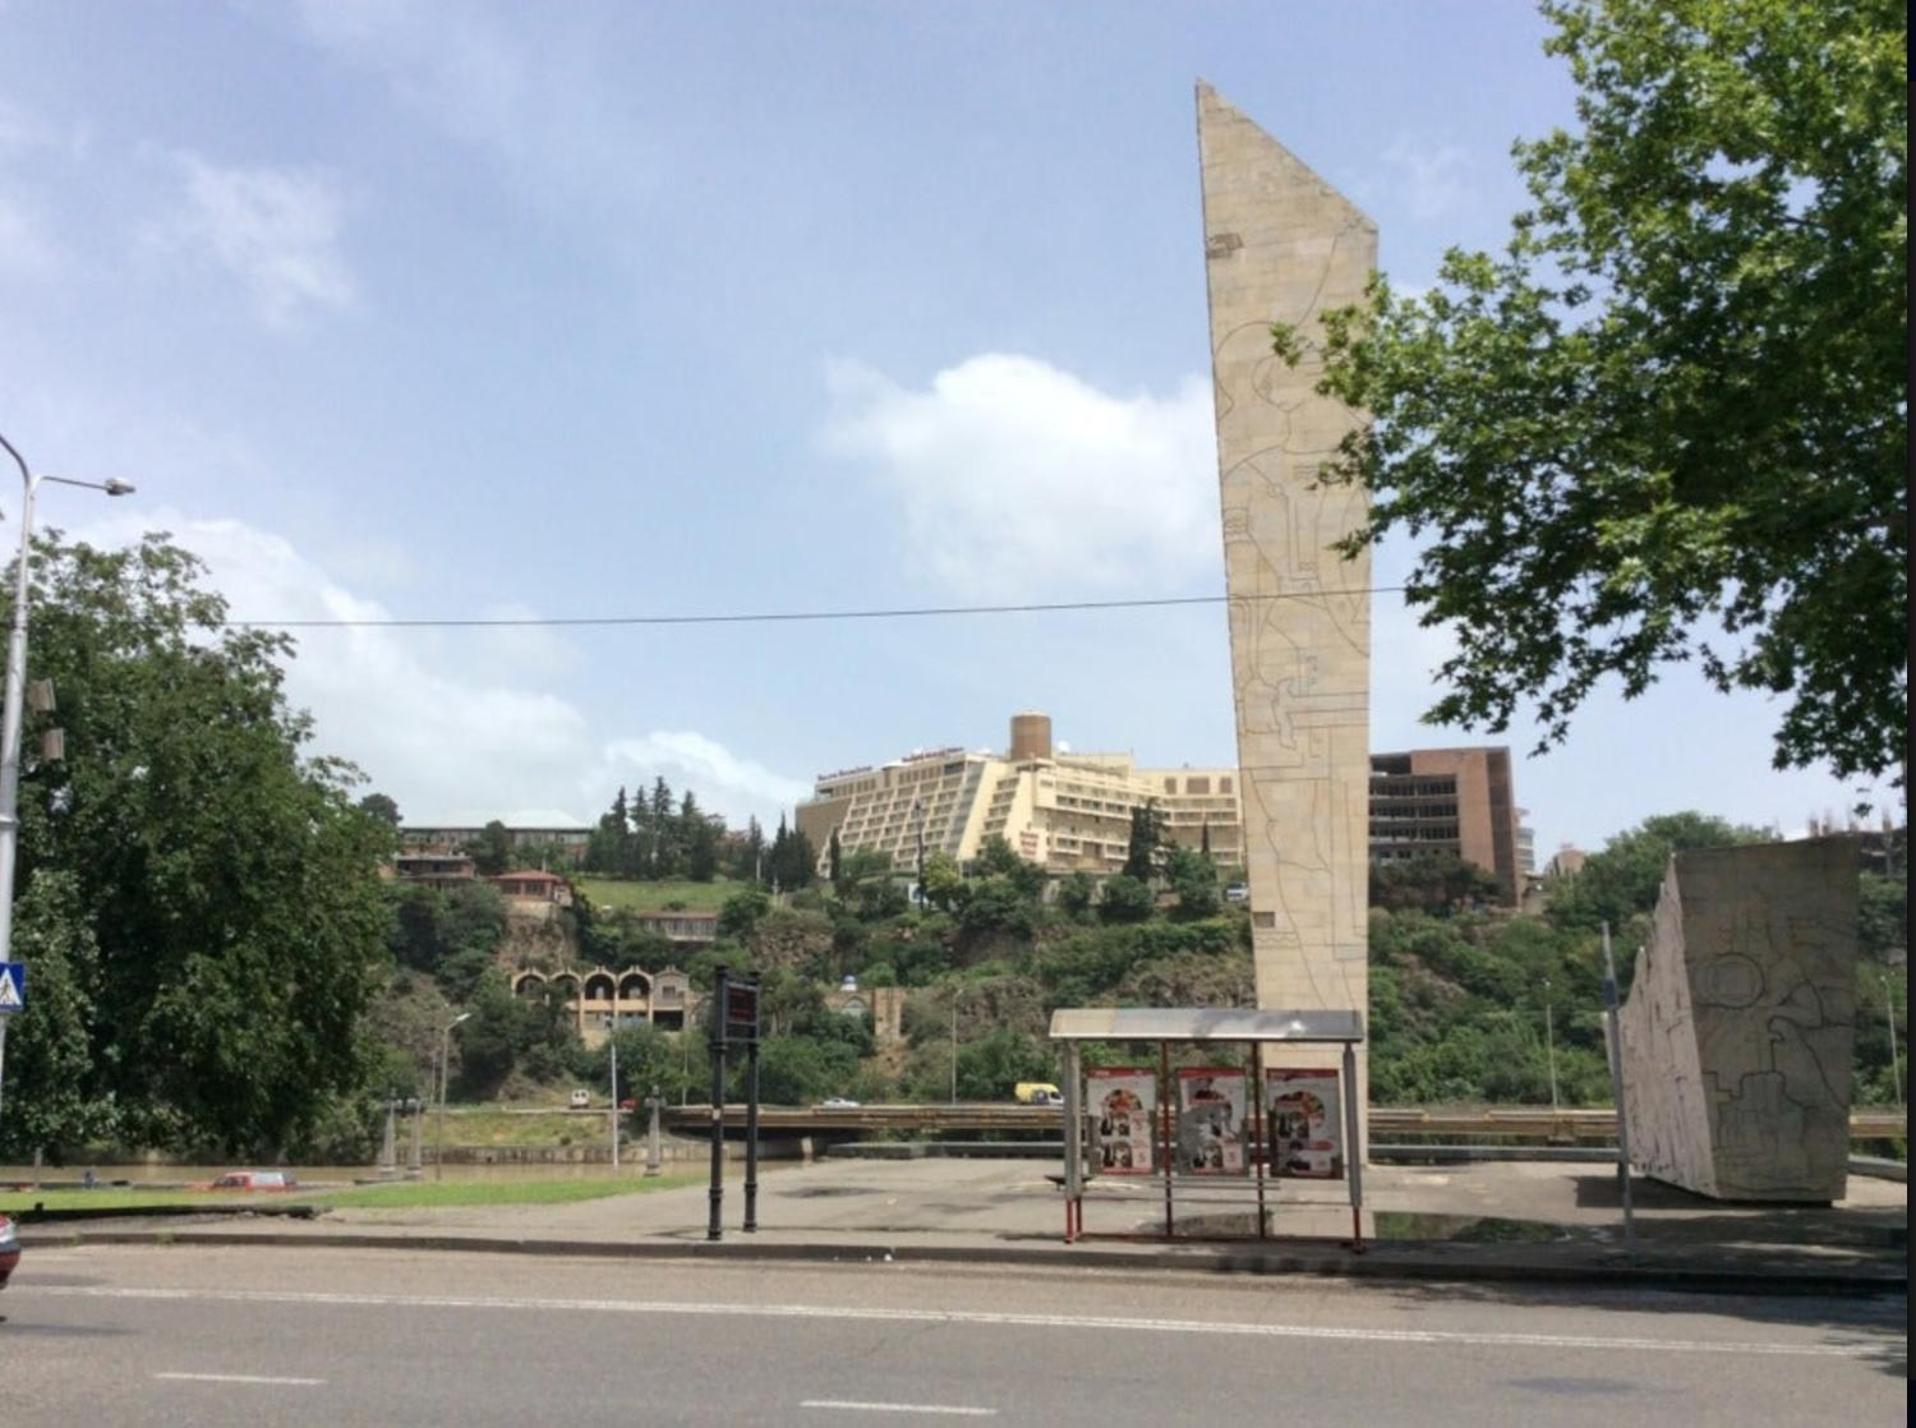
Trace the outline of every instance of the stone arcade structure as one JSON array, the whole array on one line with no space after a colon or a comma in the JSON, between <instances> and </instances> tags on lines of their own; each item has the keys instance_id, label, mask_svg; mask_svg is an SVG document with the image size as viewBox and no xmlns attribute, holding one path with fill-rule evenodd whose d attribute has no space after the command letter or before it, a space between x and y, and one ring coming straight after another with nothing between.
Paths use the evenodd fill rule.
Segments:
<instances>
[{"instance_id":1,"label":"stone arcade structure","mask_svg":"<svg viewBox=\"0 0 1916 1428\"><path fill-rule=\"evenodd\" d=\"M1666 872L1648 946L1638 953L1630 997L1620 1012L1625 1094L1633 1164L1646 1174L1705 1195L1732 1200L1828 1202L1843 1198L1846 1185L1855 1007L1857 853L1856 840L1838 837L1677 853Z\"/></svg>"},{"instance_id":2,"label":"stone arcade structure","mask_svg":"<svg viewBox=\"0 0 1916 1428\"><path fill-rule=\"evenodd\" d=\"M1206 85L1198 85L1197 104L1223 531L1257 996L1260 1007L1300 1010L1367 1010L1369 556L1346 561L1329 548L1364 522L1368 503L1361 487L1317 485L1319 471L1362 416L1317 392L1322 312L1361 301L1376 260L1375 223ZM1274 355L1271 329L1280 322L1296 329L1304 355L1294 368ZM1296 1063L1334 1065L1336 1057L1299 1049Z\"/></svg>"}]
</instances>

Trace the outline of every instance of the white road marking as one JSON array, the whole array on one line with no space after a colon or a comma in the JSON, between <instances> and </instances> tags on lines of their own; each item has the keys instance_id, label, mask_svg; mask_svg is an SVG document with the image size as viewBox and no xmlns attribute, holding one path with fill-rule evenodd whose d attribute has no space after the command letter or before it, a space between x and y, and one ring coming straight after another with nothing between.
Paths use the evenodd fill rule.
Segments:
<instances>
[{"instance_id":1,"label":"white road marking","mask_svg":"<svg viewBox=\"0 0 1916 1428\"><path fill-rule=\"evenodd\" d=\"M800 1408L813 1409L962 1416L995 1416L999 1410L990 1408L966 1406L888 1403L829 1400L809 1400L800 1402Z\"/></svg>"},{"instance_id":2,"label":"white road marking","mask_svg":"<svg viewBox=\"0 0 1916 1428\"><path fill-rule=\"evenodd\" d=\"M279 1386L321 1386L326 1380L315 1378L183 1372L159 1372L153 1376L160 1380Z\"/></svg>"},{"instance_id":3,"label":"white road marking","mask_svg":"<svg viewBox=\"0 0 1916 1428\"><path fill-rule=\"evenodd\" d=\"M35 1285L27 1292L46 1296L172 1302L209 1302L340 1307L557 1312L827 1320L1235 1336L1255 1338L1419 1345L1705 1354L1731 1354L1846 1358L1866 1357L1879 1351L1880 1345L1711 1340L1402 1329L955 1310L808 1305L484 1296L408 1295L370 1293Z\"/></svg>"}]
</instances>

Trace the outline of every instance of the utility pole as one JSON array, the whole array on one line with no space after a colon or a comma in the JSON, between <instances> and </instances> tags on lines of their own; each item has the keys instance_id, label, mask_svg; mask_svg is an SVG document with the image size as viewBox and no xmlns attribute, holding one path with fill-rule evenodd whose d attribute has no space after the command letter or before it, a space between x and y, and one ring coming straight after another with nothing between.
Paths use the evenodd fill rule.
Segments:
<instances>
[{"instance_id":1,"label":"utility pole","mask_svg":"<svg viewBox=\"0 0 1916 1428\"><path fill-rule=\"evenodd\" d=\"M22 454L2 435L0 444L19 468L23 483L19 517L20 537L10 635L7 650L3 710L0 714L0 964L10 960L14 891L18 850L19 819L17 810L29 613L31 540L37 487L46 481L98 490L112 497L133 493L134 486L116 479L96 482L33 473Z\"/></svg>"},{"instance_id":2,"label":"utility pole","mask_svg":"<svg viewBox=\"0 0 1916 1428\"><path fill-rule=\"evenodd\" d=\"M958 1101L958 1009L959 993L954 985L951 1010L951 1028L950 1103L955 1106Z\"/></svg>"},{"instance_id":3,"label":"utility pole","mask_svg":"<svg viewBox=\"0 0 1916 1428\"><path fill-rule=\"evenodd\" d=\"M1546 978L1542 984L1545 1000L1547 1052L1551 1101L1553 1114L1560 1111L1558 1085L1554 1049L1553 1009L1550 997L1550 983Z\"/></svg>"},{"instance_id":4,"label":"utility pole","mask_svg":"<svg viewBox=\"0 0 1916 1428\"><path fill-rule=\"evenodd\" d=\"M1885 992L1885 1011L1892 1062L1892 1082L1898 1108L1904 1107L1905 1099L1900 1073L1895 1023L1895 1008L1891 986L1887 973L1879 970L1879 976Z\"/></svg>"},{"instance_id":5,"label":"utility pole","mask_svg":"<svg viewBox=\"0 0 1916 1428\"><path fill-rule=\"evenodd\" d=\"M620 1165L620 1147L618 1057L615 1026L613 1033L609 1039L610 1053L611 1108L611 1164L615 1175Z\"/></svg>"}]
</instances>

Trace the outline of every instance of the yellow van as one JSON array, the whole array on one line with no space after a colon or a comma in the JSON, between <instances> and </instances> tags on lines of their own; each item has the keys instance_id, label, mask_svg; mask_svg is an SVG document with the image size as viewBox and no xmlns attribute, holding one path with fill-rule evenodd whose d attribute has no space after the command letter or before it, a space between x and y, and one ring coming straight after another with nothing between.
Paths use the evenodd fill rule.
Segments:
<instances>
[{"instance_id":1,"label":"yellow van","mask_svg":"<svg viewBox=\"0 0 1916 1428\"><path fill-rule=\"evenodd\" d=\"M1050 1083L1025 1082L1016 1084L1014 1095L1017 1103L1029 1105L1062 1105L1062 1094L1057 1086Z\"/></svg>"}]
</instances>

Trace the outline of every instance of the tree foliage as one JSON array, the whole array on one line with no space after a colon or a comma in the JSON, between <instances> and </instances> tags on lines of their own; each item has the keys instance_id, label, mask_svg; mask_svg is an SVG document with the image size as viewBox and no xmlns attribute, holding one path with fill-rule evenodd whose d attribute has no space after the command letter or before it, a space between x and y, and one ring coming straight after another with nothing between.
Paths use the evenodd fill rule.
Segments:
<instances>
[{"instance_id":1,"label":"tree foliage","mask_svg":"<svg viewBox=\"0 0 1916 1428\"><path fill-rule=\"evenodd\" d=\"M22 766L20 869L22 954L47 957L32 1009L16 1025L0 1145L13 1154L113 1131L138 1144L265 1151L305 1145L369 1069L359 1016L384 976L387 915L376 872L392 841L390 825L353 806L348 766L302 753L311 725L283 699L281 662L292 654L285 635L224 627L225 602L202 587L200 563L156 534L123 551L102 551L49 534L36 541L29 673L56 681L67 758Z\"/></svg>"},{"instance_id":2,"label":"tree foliage","mask_svg":"<svg viewBox=\"0 0 1916 1428\"><path fill-rule=\"evenodd\" d=\"M1840 777L1894 771L1906 754L1906 14L1893 0L1544 0L1555 31L1545 48L1570 64L1581 127L1515 146L1531 198L1501 256L1452 250L1427 296L1400 296L1379 278L1363 308L1325 315L1324 335L1280 328L1277 349L1291 363L1323 364L1320 389L1376 417L1345 441L1326 478L1366 484L1374 504L1348 551L1396 530L1425 540L1406 592L1425 624L1448 622L1459 640L1430 720L1502 731L1521 703L1534 703L1548 743L1561 741L1578 706L1610 676L1634 697L1670 663L1695 659L1716 687L1782 694L1776 764L1825 765Z\"/></svg>"}]
</instances>

